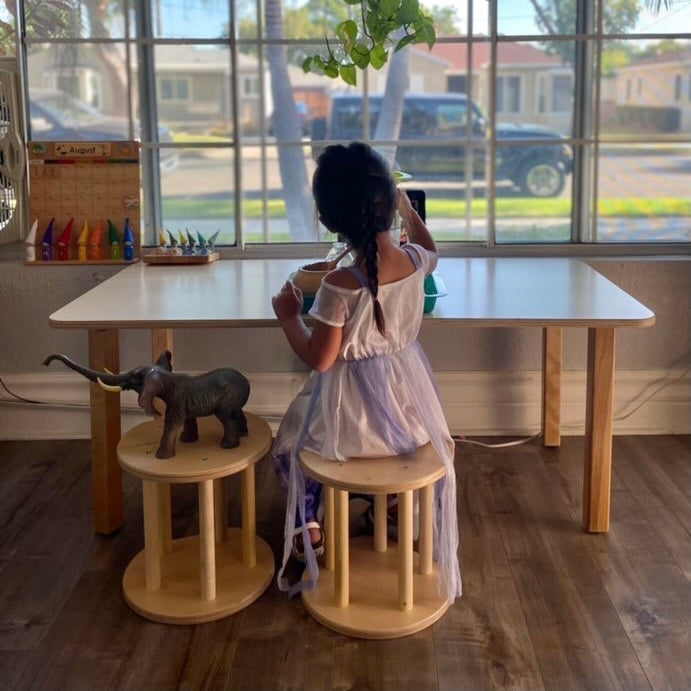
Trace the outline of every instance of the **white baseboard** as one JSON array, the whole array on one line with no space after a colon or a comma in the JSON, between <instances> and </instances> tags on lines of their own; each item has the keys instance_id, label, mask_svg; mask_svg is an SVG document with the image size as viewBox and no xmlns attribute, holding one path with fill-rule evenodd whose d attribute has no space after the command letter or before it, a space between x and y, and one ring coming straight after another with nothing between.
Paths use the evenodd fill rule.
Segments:
<instances>
[{"instance_id":1,"label":"white baseboard","mask_svg":"<svg viewBox=\"0 0 691 691\"><path fill-rule=\"evenodd\" d=\"M440 372L436 376L451 433L469 436L530 435L540 430L541 372ZM76 374L0 374L8 389L23 398L45 402L41 405L9 402L8 392L0 391L0 439L11 440L89 438L90 430L88 382ZM626 370L615 373L614 434L691 434L691 401L688 371L684 370ZM292 373L247 373L252 387L247 410L266 418L274 430L289 403L302 386L304 375ZM585 371L562 373L562 402L561 409L562 435L582 435L584 430L585 394ZM146 418L137 405L135 393L127 392L121 395L123 432Z\"/></svg>"}]
</instances>

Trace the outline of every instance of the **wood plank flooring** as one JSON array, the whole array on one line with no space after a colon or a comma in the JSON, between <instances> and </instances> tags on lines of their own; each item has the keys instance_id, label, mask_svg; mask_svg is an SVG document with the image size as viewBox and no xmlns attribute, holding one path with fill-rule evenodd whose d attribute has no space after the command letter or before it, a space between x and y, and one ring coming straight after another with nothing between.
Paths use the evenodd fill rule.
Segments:
<instances>
[{"instance_id":1,"label":"wood plank flooring","mask_svg":"<svg viewBox=\"0 0 691 691\"><path fill-rule=\"evenodd\" d=\"M0 442L0 686L3 690L218 689L412 690L546 689L555 690L691 690L691 436L626 436L615 438L611 532L605 535L584 534L581 524L583 438L564 437L559 448L543 448L538 441L498 450L459 443L456 456L464 595L436 625L415 635L392 641L366 641L347 638L322 627L307 615L299 599L288 600L273 584L259 600L235 616L198 626L165 626L144 620L127 608L120 591L121 576L130 559L143 547L140 482L125 475L125 523L118 533L109 537L92 534L88 441ZM257 466L257 524L259 533L280 555L284 501L267 458ZM195 486L173 486L173 536L196 533L197 514ZM240 524L239 502L230 501L229 524ZM238 478L229 478L229 497L240 497Z\"/></svg>"}]
</instances>

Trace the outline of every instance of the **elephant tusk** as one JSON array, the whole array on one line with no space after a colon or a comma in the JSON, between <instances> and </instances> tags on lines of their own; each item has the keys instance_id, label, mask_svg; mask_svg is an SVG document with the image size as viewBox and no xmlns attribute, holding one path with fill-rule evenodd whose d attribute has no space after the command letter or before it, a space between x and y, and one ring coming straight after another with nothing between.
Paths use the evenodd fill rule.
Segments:
<instances>
[{"instance_id":1,"label":"elephant tusk","mask_svg":"<svg viewBox=\"0 0 691 691\"><path fill-rule=\"evenodd\" d=\"M118 392L118 393L123 391L122 387L118 386L110 385L105 384L100 378L96 378L99 385L103 390L111 392Z\"/></svg>"},{"instance_id":2,"label":"elephant tusk","mask_svg":"<svg viewBox=\"0 0 691 691\"><path fill-rule=\"evenodd\" d=\"M113 373L108 369L104 367L104 371L108 374L113 375Z\"/></svg>"}]
</instances>

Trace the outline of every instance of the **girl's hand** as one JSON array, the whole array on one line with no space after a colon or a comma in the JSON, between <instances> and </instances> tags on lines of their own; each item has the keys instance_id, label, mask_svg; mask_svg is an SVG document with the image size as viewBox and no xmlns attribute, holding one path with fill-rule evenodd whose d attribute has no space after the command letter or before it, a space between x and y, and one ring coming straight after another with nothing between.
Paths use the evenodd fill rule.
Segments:
<instances>
[{"instance_id":1,"label":"girl's hand","mask_svg":"<svg viewBox=\"0 0 691 691\"><path fill-rule=\"evenodd\" d=\"M413 213L414 209L411 203L410 199L404 190L398 189L398 198L397 205L398 211L400 215L404 221L408 221Z\"/></svg>"},{"instance_id":2,"label":"girl's hand","mask_svg":"<svg viewBox=\"0 0 691 691\"><path fill-rule=\"evenodd\" d=\"M301 290L295 286L292 282L288 281L282 287L279 293L272 298L272 307L279 321L289 319L300 314L302 309L303 301L303 294Z\"/></svg>"}]
</instances>

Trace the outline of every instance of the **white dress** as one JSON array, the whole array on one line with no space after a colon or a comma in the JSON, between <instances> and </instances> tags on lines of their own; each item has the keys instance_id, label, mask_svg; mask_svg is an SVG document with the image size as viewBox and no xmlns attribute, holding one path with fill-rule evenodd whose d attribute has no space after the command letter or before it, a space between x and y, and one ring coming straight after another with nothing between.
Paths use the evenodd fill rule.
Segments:
<instances>
[{"instance_id":1,"label":"white dress","mask_svg":"<svg viewBox=\"0 0 691 691\"><path fill-rule=\"evenodd\" d=\"M462 593L457 554L458 542L453 441L450 437L431 368L417 340L423 315L424 277L435 269L436 255L410 243L406 248L416 269L413 273L395 282L379 286L378 297L385 320L386 336L379 334L373 315L373 299L360 270L350 267L362 286L354 290L323 283L309 312L310 316L327 324L343 328L341 348L334 364L324 373L312 372L301 391L288 408L278 431L272 450L278 473L287 491L287 502L283 567L279 573L279 588L293 592L316 583L318 568L307 538L305 556L310 578L290 588L281 576L289 555L296 526L312 519L309 511L305 520L305 484L309 503L313 482L304 476L298 460L298 450L307 449L327 458L345 460L350 457L386 456L408 452L431 441L446 466L447 476L436 485L435 551L443 587L451 601Z\"/></svg>"}]
</instances>

